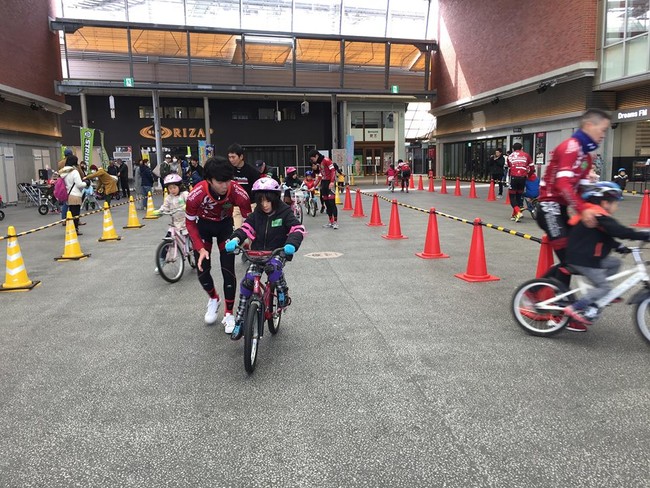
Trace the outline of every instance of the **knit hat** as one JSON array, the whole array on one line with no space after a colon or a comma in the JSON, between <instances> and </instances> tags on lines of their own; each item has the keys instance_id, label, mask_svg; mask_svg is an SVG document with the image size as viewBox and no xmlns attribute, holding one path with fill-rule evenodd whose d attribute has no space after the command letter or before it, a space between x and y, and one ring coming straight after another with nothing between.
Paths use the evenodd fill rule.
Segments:
<instances>
[{"instance_id":1,"label":"knit hat","mask_svg":"<svg viewBox=\"0 0 650 488\"><path fill-rule=\"evenodd\" d=\"M97 166L93 164L93 165L90 166L90 170L95 171L99 170L98 169L98 167Z\"/></svg>"}]
</instances>

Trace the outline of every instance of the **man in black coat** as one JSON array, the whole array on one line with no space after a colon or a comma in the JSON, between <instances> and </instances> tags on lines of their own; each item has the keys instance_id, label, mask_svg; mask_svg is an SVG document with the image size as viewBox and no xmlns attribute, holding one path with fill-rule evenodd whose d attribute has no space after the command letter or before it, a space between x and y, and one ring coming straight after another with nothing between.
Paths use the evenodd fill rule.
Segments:
<instances>
[{"instance_id":1,"label":"man in black coat","mask_svg":"<svg viewBox=\"0 0 650 488\"><path fill-rule=\"evenodd\" d=\"M125 162L120 159L117 160L118 166L118 172L117 176L121 187L123 197L128 198L130 197L130 193L128 171L128 166Z\"/></svg>"}]
</instances>

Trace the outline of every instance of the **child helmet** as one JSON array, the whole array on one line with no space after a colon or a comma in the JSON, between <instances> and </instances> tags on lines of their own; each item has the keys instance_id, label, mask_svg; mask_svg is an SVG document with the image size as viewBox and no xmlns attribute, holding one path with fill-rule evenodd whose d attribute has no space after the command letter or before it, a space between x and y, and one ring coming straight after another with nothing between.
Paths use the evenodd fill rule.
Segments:
<instances>
[{"instance_id":1,"label":"child helmet","mask_svg":"<svg viewBox=\"0 0 650 488\"><path fill-rule=\"evenodd\" d=\"M295 167L291 166L290 166L286 168L286 174L295 173L297 171Z\"/></svg>"},{"instance_id":2,"label":"child helmet","mask_svg":"<svg viewBox=\"0 0 650 488\"><path fill-rule=\"evenodd\" d=\"M305 173L305 176L313 176L313 171L309 170L308 169Z\"/></svg>"},{"instance_id":3,"label":"child helmet","mask_svg":"<svg viewBox=\"0 0 650 488\"><path fill-rule=\"evenodd\" d=\"M598 201L603 200L621 200L622 196L622 190L616 183L604 181L594 184L582 194L583 200L594 200Z\"/></svg>"},{"instance_id":4,"label":"child helmet","mask_svg":"<svg viewBox=\"0 0 650 488\"><path fill-rule=\"evenodd\" d=\"M169 173L164 179L164 185L166 186L170 184L180 185L181 181L182 183L182 177L175 173Z\"/></svg>"},{"instance_id":5,"label":"child helmet","mask_svg":"<svg viewBox=\"0 0 650 488\"><path fill-rule=\"evenodd\" d=\"M627 170L624 168L620 168L617 170L618 172L625 171Z\"/></svg>"},{"instance_id":6,"label":"child helmet","mask_svg":"<svg viewBox=\"0 0 650 488\"><path fill-rule=\"evenodd\" d=\"M254 182L252 188L252 192L274 192L281 193L281 187L277 181L270 177L262 177Z\"/></svg>"}]
</instances>

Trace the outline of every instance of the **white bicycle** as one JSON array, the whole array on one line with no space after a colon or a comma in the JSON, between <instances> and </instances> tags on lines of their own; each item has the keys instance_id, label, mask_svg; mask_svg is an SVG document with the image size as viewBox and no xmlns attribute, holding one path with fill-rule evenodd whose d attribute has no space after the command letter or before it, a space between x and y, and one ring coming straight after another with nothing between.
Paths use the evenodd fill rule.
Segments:
<instances>
[{"instance_id":1,"label":"white bicycle","mask_svg":"<svg viewBox=\"0 0 650 488\"><path fill-rule=\"evenodd\" d=\"M528 281L519 286L513 295L512 304L513 315L518 324L527 332L536 336L551 336L561 331L567 324L570 318L564 314L563 309L585 294L592 285L573 268L568 267L578 286L570 290L563 284L553 279L540 278ZM634 266L609 277L608 281L619 282L609 293L596 302L599 311L616 301L625 293L640 284L636 293L625 302L630 305L636 305L635 318L638 330L644 340L650 343L650 277L647 270L647 263L642 260L642 247L634 247L629 250L635 262Z\"/></svg>"}]
</instances>

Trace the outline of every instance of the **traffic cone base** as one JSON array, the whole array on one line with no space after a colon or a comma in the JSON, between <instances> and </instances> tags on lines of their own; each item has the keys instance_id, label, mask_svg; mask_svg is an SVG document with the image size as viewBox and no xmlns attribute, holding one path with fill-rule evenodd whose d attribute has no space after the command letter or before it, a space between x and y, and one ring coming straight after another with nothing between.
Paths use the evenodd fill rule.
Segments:
<instances>
[{"instance_id":1,"label":"traffic cone base","mask_svg":"<svg viewBox=\"0 0 650 488\"><path fill-rule=\"evenodd\" d=\"M121 237L117 235L113 222L109 206L107 202L104 202L103 232L101 238L97 241L102 242L120 240Z\"/></svg>"},{"instance_id":2,"label":"traffic cone base","mask_svg":"<svg viewBox=\"0 0 650 488\"><path fill-rule=\"evenodd\" d=\"M140 224L137 214L137 209L136 211L135 203L133 197L130 197L129 204L128 216L127 225L122 228L125 229L129 229L140 228L144 227L144 224Z\"/></svg>"},{"instance_id":3,"label":"traffic cone base","mask_svg":"<svg viewBox=\"0 0 650 488\"><path fill-rule=\"evenodd\" d=\"M29 279L19 246L14 226L8 226L8 233L6 267L6 276L5 281L0 287L0 291L7 292L16 291L28 291L39 285L41 281L33 281Z\"/></svg>"},{"instance_id":4,"label":"traffic cone base","mask_svg":"<svg viewBox=\"0 0 650 488\"><path fill-rule=\"evenodd\" d=\"M468 282L480 282L497 281L501 279L487 273L487 269L481 220L477 218L474 221L474 226L466 272L456 274L453 276Z\"/></svg>"},{"instance_id":5,"label":"traffic cone base","mask_svg":"<svg viewBox=\"0 0 650 488\"><path fill-rule=\"evenodd\" d=\"M434 259L449 258L449 256L441 252L440 248L436 214L435 212L435 208L431 208L430 211L424 250L419 253L415 253L415 255L423 259Z\"/></svg>"},{"instance_id":6,"label":"traffic cone base","mask_svg":"<svg viewBox=\"0 0 650 488\"><path fill-rule=\"evenodd\" d=\"M382 235L382 238L391 240L396 239L406 239L406 236L402 235L400 221L399 217L397 200L392 200L392 205L390 218L389 225L388 234Z\"/></svg>"},{"instance_id":7,"label":"traffic cone base","mask_svg":"<svg viewBox=\"0 0 650 488\"><path fill-rule=\"evenodd\" d=\"M383 226L385 225L381 220L380 212L378 195L374 193L370 221L365 225L370 226Z\"/></svg>"},{"instance_id":8,"label":"traffic cone base","mask_svg":"<svg viewBox=\"0 0 650 488\"><path fill-rule=\"evenodd\" d=\"M54 259L57 261L67 261L84 259L90 256L90 254L86 254L82 252L78 237L71 212L68 210L66 217L65 242L63 255Z\"/></svg>"}]
</instances>

